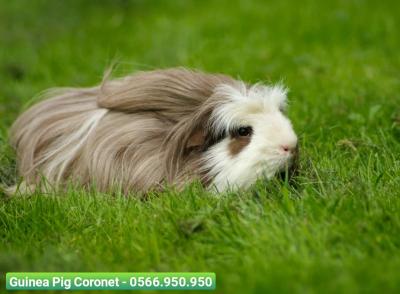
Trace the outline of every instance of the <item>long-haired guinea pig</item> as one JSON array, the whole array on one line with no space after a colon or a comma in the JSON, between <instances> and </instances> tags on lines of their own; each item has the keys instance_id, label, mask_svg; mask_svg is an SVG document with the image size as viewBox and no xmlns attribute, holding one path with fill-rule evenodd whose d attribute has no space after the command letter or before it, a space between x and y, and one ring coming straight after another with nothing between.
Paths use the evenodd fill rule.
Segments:
<instances>
[{"instance_id":1,"label":"long-haired guinea pig","mask_svg":"<svg viewBox=\"0 0 400 294\"><path fill-rule=\"evenodd\" d=\"M247 187L261 177L270 178L291 166L297 151L297 137L288 118L284 114L286 103L286 89L280 85L270 86L260 84L250 85L222 74L208 74L181 68L139 72L123 78L105 81L99 86L88 88L68 88L48 91L44 100L30 108L19 117L11 129L11 142L16 150L18 170L23 179L20 189L35 189L43 179L53 187L61 187L71 182L84 187L94 185L99 191L109 191L117 186L126 193L159 188L166 184L181 187L186 183L197 179L207 187L214 187L219 191Z\"/></svg>"}]
</instances>

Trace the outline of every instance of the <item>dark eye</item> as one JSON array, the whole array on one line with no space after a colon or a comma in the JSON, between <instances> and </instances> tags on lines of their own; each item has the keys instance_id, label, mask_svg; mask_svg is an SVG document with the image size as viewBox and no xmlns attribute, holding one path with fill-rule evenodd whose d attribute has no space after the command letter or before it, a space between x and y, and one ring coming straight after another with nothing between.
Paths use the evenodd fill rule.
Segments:
<instances>
[{"instance_id":1,"label":"dark eye","mask_svg":"<svg viewBox=\"0 0 400 294\"><path fill-rule=\"evenodd\" d=\"M240 127L237 131L237 135L240 136L244 137L249 136L252 134L252 127L248 126L246 127Z\"/></svg>"}]
</instances>

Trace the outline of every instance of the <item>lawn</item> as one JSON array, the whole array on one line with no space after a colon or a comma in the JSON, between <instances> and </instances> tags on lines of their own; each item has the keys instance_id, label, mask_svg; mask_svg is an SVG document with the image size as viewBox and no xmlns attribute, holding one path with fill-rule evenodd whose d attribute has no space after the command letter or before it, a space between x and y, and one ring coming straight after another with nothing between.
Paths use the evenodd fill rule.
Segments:
<instances>
[{"instance_id":1,"label":"lawn","mask_svg":"<svg viewBox=\"0 0 400 294\"><path fill-rule=\"evenodd\" d=\"M318 293L400 292L400 4L396 1L288 1L122 1L12 1L0 0L0 183L4 186L16 182L15 157L7 142L8 130L13 121L41 90L57 86L89 86L99 83L106 68L116 62L115 77L138 70L182 66L229 74L247 81L284 82L290 89L289 115L300 138L301 170L294 186L280 181L259 182L247 191L226 193L215 197L196 184L190 185L182 192L171 190L153 195L147 200L73 189L60 194L12 198L0 194L0 288L4 289L4 273L11 271L211 271L217 274L217 293Z\"/></svg>"}]
</instances>

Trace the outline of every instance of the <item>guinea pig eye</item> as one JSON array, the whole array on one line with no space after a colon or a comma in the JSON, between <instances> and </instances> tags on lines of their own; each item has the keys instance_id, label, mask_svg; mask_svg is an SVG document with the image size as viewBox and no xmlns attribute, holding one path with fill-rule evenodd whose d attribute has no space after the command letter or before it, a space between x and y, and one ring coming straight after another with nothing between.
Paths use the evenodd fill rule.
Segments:
<instances>
[{"instance_id":1,"label":"guinea pig eye","mask_svg":"<svg viewBox=\"0 0 400 294\"><path fill-rule=\"evenodd\" d=\"M252 133L252 127L248 126L246 127L240 127L237 131L237 135L243 137L250 136Z\"/></svg>"}]
</instances>

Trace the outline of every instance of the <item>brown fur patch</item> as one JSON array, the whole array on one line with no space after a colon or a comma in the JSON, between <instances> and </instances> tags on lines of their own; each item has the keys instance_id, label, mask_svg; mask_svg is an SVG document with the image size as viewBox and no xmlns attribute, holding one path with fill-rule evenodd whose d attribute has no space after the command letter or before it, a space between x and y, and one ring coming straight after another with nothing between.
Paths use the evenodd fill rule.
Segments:
<instances>
[{"instance_id":1,"label":"brown fur patch","mask_svg":"<svg viewBox=\"0 0 400 294\"><path fill-rule=\"evenodd\" d=\"M247 137L236 137L232 138L230 143L229 144L229 151L232 157L236 155L245 147L250 143L251 137L249 136L245 136Z\"/></svg>"}]
</instances>

